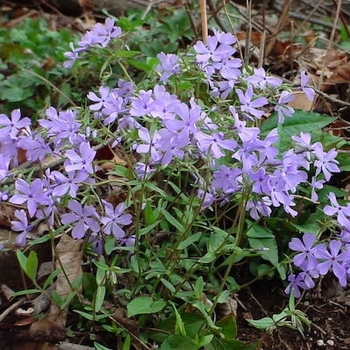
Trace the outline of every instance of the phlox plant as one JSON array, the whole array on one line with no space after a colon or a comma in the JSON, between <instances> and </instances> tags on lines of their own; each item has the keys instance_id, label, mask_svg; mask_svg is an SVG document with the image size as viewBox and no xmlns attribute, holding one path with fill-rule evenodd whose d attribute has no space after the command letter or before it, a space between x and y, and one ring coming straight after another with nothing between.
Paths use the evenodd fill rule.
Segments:
<instances>
[{"instance_id":1,"label":"phlox plant","mask_svg":"<svg viewBox=\"0 0 350 350\"><path fill-rule=\"evenodd\" d=\"M250 267L253 280L277 271L285 286L285 292L299 298L302 290L311 289L320 275L333 273L342 285L346 287L350 272L350 206L336 199L341 190L329 186L332 175L340 172L335 139L323 138L310 121L313 117L325 126L331 122L332 118L296 111L287 103L293 100L295 91L303 91L312 101L316 93L307 84L308 76L301 71L301 86L295 87L259 68L243 65L234 35L213 29L206 43L199 41L186 51L175 54L159 53L155 61L127 48L128 35L112 19L107 18L104 24L99 23L66 53L64 67L71 70L85 68L93 55L105 57L106 63L101 69L101 86L93 87L86 97L86 106L64 110L49 107L36 124L16 109L9 115L0 114L0 174L2 182L1 201L18 205L12 224L18 246L25 246L38 225L45 221L52 236L63 229L74 238L85 240L93 258L123 268L105 298L123 298L129 315L136 316L141 324L154 324L161 329L172 316L186 324L188 305L192 306L201 321L197 336L192 336L189 328L171 331L186 338L194 349L224 341L227 346L234 339L222 333L220 338L213 338L221 328L214 316L217 304L226 302L229 296L251 282L239 280L235 274L235 266L239 261ZM169 341L164 333L155 335L148 332L148 338L164 344ZM115 156L110 159L101 158L98 151L108 147ZM17 153L25 151L27 167L18 162ZM141 69L139 82L134 81L128 72ZM150 313L159 313L158 321L140 316ZM316 220L312 226L308 220L310 215ZM106 169L107 162L113 166Z\"/></svg>"}]
</instances>

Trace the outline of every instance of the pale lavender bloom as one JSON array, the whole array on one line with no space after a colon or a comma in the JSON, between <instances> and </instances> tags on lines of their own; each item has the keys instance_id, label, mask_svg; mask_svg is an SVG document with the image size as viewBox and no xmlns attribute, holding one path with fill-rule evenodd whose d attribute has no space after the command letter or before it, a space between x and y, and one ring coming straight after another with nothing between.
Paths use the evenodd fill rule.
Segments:
<instances>
[{"instance_id":1,"label":"pale lavender bloom","mask_svg":"<svg viewBox=\"0 0 350 350\"><path fill-rule=\"evenodd\" d=\"M78 45L86 50L90 46L95 46L106 47L110 41L112 39L120 36L122 33L120 28L116 26L114 20L110 18L106 18L105 22L104 24L98 23L94 26L92 30L87 32L82 38Z\"/></svg>"},{"instance_id":2,"label":"pale lavender bloom","mask_svg":"<svg viewBox=\"0 0 350 350\"><path fill-rule=\"evenodd\" d=\"M64 155L68 158L64 165L67 172L77 171L84 171L90 174L94 173L93 162L96 154L95 150L91 148L90 144L87 142L82 142L79 148L79 154L74 150L67 150Z\"/></svg>"},{"instance_id":3,"label":"pale lavender bloom","mask_svg":"<svg viewBox=\"0 0 350 350\"><path fill-rule=\"evenodd\" d=\"M154 103L152 104L152 108L151 115L156 118L158 117L164 121L169 120L174 120L177 113L181 108L182 103L181 102L176 95L170 93L166 90L164 86L156 84L153 90L154 96Z\"/></svg>"},{"instance_id":4,"label":"pale lavender bloom","mask_svg":"<svg viewBox=\"0 0 350 350\"><path fill-rule=\"evenodd\" d=\"M69 59L67 60L63 63L63 67L69 69L74 65L75 61L81 58L78 54L86 50L84 49L86 48L79 47L75 48L73 43L72 42L69 44L71 51L66 52L65 51L64 56Z\"/></svg>"},{"instance_id":5,"label":"pale lavender bloom","mask_svg":"<svg viewBox=\"0 0 350 350\"><path fill-rule=\"evenodd\" d=\"M130 111L129 111L131 116L138 117L142 117L148 115L150 115L153 110L153 106L152 105L154 101L152 97L152 91L150 90L147 91L141 90L138 97L131 98L132 101Z\"/></svg>"},{"instance_id":6,"label":"pale lavender bloom","mask_svg":"<svg viewBox=\"0 0 350 350\"><path fill-rule=\"evenodd\" d=\"M238 114L233 106L230 106L229 108L233 116L235 121L234 125L234 129L237 130L238 135L242 141L248 141L252 139L257 139L260 132L260 129L256 127L246 127L246 121L243 121L239 119L239 115Z\"/></svg>"},{"instance_id":7,"label":"pale lavender bloom","mask_svg":"<svg viewBox=\"0 0 350 350\"><path fill-rule=\"evenodd\" d=\"M85 140L85 136L79 134L79 130L81 125L77 120L76 111L69 110L57 112L56 108L50 107L45 112L48 119L40 119L39 123L43 128L47 130L47 135L53 138L53 143L55 144L56 148L55 152L59 152L62 147L67 144L74 145L79 144Z\"/></svg>"},{"instance_id":8,"label":"pale lavender bloom","mask_svg":"<svg viewBox=\"0 0 350 350\"><path fill-rule=\"evenodd\" d=\"M232 45L236 43L237 41L236 37L233 34L219 31L215 28L213 28L213 32L219 43L223 44Z\"/></svg>"},{"instance_id":9,"label":"pale lavender bloom","mask_svg":"<svg viewBox=\"0 0 350 350\"><path fill-rule=\"evenodd\" d=\"M242 180L242 175L241 177L242 171L237 168L229 168L225 165L221 165L218 170L214 171L213 175L212 188L216 191L220 190L225 194L234 193L238 191L241 187L240 181Z\"/></svg>"},{"instance_id":10,"label":"pale lavender bloom","mask_svg":"<svg viewBox=\"0 0 350 350\"><path fill-rule=\"evenodd\" d=\"M151 163L156 163L161 159L162 155L160 151L157 147L157 143L160 138L159 134L156 130L152 136L151 136L148 129L144 127L142 127L138 130L138 134L140 138L144 143L143 144L135 145L135 149L137 153L144 154L149 154Z\"/></svg>"},{"instance_id":11,"label":"pale lavender bloom","mask_svg":"<svg viewBox=\"0 0 350 350\"><path fill-rule=\"evenodd\" d=\"M117 240L123 239L125 237L125 233L121 226L129 225L132 220L132 214L125 214L126 207L124 203L120 203L114 208L112 204L108 202L104 201L105 216L100 218L101 223L104 225L103 232L107 235L113 234Z\"/></svg>"},{"instance_id":12,"label":"pale lavender bloom","mask_svg":"<svg viewBox=\"0 0 350 350\"><path fill-rule=\"evenodd\" d=\"M316 247L315 249L316 236L311 233L305 233L302 238L302 241L298 238L292 238L289 244L289 248L294 251L299 252L293 258L293 263L299 267L303 266L305 271L313 264L317 263L317 260L314 254Z\"/></svg>"},{"instance_id":13,"label":"pale lavender bloom","mask_svg":"<svg viewBox=\"0 0 350 350\"><path fill-rule=\"evenodd\" d=\"M161 74L160 79L164 85L165 84L166 84L171 76L176 74L180 74L180 65L178 62L180 57L174 54L166 54L162 52L157 55L157 57L160 62L156 67L156 71L160 73Z\"/></svg>"},{"instance_id":14,"label":"pale lavender bloom","mask_svg":"<svg viewBox=\"0 0 350 350\"><path fill-rule=\"evenodd\" d=\"M288 276L288 279L289 283L285 290L286 295L287 294L290 294L293 290L295 298L299 298L301 295L300 289L304 289L305 290L310 289L308 285L305 281L304 276L300 274L296 275L294 274L292 274Z\"/></svg>"},{"instance_id":15,"label":"pale lavender bloom","mask_svg":"<svg viewBox=\"0 0 350 350\"><path fill-rule=\"evenodd\" d=\"M0 154L0 181L4 180L9 174L9 169L10 161L11 159L7 157L3 154Z\"/></svg>"},{"instance_id":16,"label":"pale lavender bloom","mask_svg":"<svg viewBox=\"0 0 350 350\"><path fill-rule=\"evenodd\" d=\"M19 220L17 221L11 221L11 228L12 230L17 232L21 232L16 238L16 243L20 246L25 246L26 244L26 240L28 233L29 233L33 230L33 226L28 223L28 219L25 210L21 209L22 210L15 210L14 216Z\"/></svg>"},{"instance_id":17,"label":"pale lavender bloom","mask_svg":"<svg viewBox=\"0 0 350 350\"><path fill-rule=\"evenodd\" d=\"M286 104L294 100L295 98L294 94L290 93L289 92L284 90L281 94L279 98L278 104L277 104L274 109L278 114L278 121L281 125L284 121L285 117L289 117L293 115L295 112L293 108Z\"/></svg>"},{"instance_id":18,"label":"pale lavender bloom","mask_svg":"<svg viewBox=\"0 0 350 350\"><path fill-rule=\"evenodd\" d=\"M311 200L315 202L318 200L318 194L316 193L316 189L322 189L324 184L326 181L322 179L321 180L317 180L317 179L314 175L311 180L311 182L309 182L309 186L310 185L312 189L311 190Z\"/></svg>"},{"instance_id":19,"label":"pale lavender bloom","mask_svg":"<svg viewBox=\"0 0 350 350\"><path fill-rule=\"evenodd\" d=\"M350 207L349 205L345 206L341 206L338 202L334 193L332 192L330 193L329 193L328 197L331 203L331 205L326 205L323 210L324 213L329 216L337 216L337 220L341 227L344 228L350 228Z\"/></svg>"},{"instance_id":20,"label":"pale lavender bloom","mask_svg":"<svg viewBox=\"0 0 350 350\"><path fill-rule=\"evenodd\" d=\"M306 159L310 161L311 157L313 153L314 149L313 145L311 145L311 134L302 132L301 131L300 136L292 136L292 140L296 142L295 151L298 152L304 152Z\"/></svg>"},{"instance_id":21,"label":"pale lavender bloom","mask_svg":"<svg viewBox=\"0 0 350 350\"><path fill-rule=\"evenodd\" d=\"M202 201L201 208L201 210L203 210L209 207L215 202L215 198L214 194L210 191L205 191L202 189L198 189L197 193L197 197Z\"/></svg>"},{"instance_id":22,"label":"pale lavender bloom","mask_svg":"<svg viewBox=\"0 0 350 350\"><path fill-rule=\"evenodd\" d=\"M31 121L28 117L23 118L21 117L21 113L19 109L16 109L11 112L11 118L4 114L0 114L0 141L2 142L6 142L12 139L15 139L18 135L20 130L25 127L30 126L31 122Z\"/></svg>"},{"instance_id":23,"label":"pale lavender bloom","mask_svg":"<svg viewBox=\"0 0 350 350\"><path fill-rule=\"evenodd\" d=\"M332 270L334 274L338 279L341 285L345 287L347 283L347 272L343 263L350 262L350 251L342 251L343 243L338 240L331 240L329 243L329 251L324 243L317 246L315 250L314 254L317 259L322 261L318 263L317 268L322 276L323 275L327 274L329 270Z\"/></svg>"},{"instance_id":24,"label":"pale lavender bloom","mask_svg":"<svg viewBox=\"0 0 350 350\"><path fill-rule=\"evenodd\" d=\"M138 178L141 179L145 179L150 176L150 175L156 171L156 169L152 168L150 164L146 164L141 162L137 162L134 166L135 173Z\"/></svg>"},{"instance_id":25,"label":"pale lavender bloom","mask_svg":"<svg viewBox=\"0 0 350 350\"><path fill-rule=\"evenodd\" d=\"M202 132L198 131L195 136L199 150L201 151L203 155L210 153L214 158L218 159L224 156L225 154L222 149L233 151L237 148L237 142L234 140L224 140L224 134L220 132L219 133L215 133L208 135Z\"/></svg>"},{"instance_id":26,"label":"pale lavender bloom","mask_svg":"<svg viewBox=\"0 0 350 350\"><path fill-rule=\"evenodd\" d=\"M109 87L101 86L100 85L99 90L100 97L98 96L93 92L89 92L87 96L87 98L91 101L96 103L90 105L89 108L92 111L100 111L105 105L105 103L111 91Z\"/></svg>"},{"instance_id":27,"label":"pale lavender bloom","mask_svg":"<svg viewBox=\"0 0 350 350\"><path fill-rule=\"evenodd\" d=\"M339 162L335 159L337 155L337 151L334 149L329 150L328 152L324 152L323 149L323 145L319 142L318 142L314 144L314 152L317 158L317 160L315 160L314 165L316 168L315 176L319 175L322 172L327 182L328 181L329 181L332 175L332 173L336 173L340 172L340 170L338 166Z\"/></svg>"},{"instance_id":28,"label":"pale lavender bloom","mask_svg":"<svg viewBox=\"0 0 350 350\"><path fill-rule=\"evenodd\" d=\"M268 85L273 87L277 87L281 85L283 81L279 78L271 76L267 76L266 73L265 69L261 67L262 68L254 68L254 75L250 76L247 77L246 80L251 83L254 87L257 87L263 89Z\"/></svg>"},{"instance_id":29,"label":"pale lavender bloom","mask_svg":"<svg viewBox=\"0 0 350 350\"><path fill-rule=\"evenodd\" d=\"M252 192L253 192L257 194L265 194L269 193L269 189L268 182L270 175L266 173L266 171L264 167L260 167L255 171L251 171L247 172L248 176L252 183Z\"/></svg>"},{"instance_id":30,"label":"pale lavender bloom","mask_svg":"<svg viewBox=\"0 0 350 350\"><path fill-rule=\"evenodd\" d=\"M241 105L240 107L241 111L249 113L248 118L251 119L250 115L251 115L259 119L263 116L265 112L257 109L258 108L268 104L268 101L266 97L259 97L253 100L254 94L252 85L249 85L245 93L241 90L236 88L236 92L239 98Z\"/></svg>"},{"instance_id":31,"label":"pale lavender bloom","mask_svg":"<svg viewBox=\"0 0 350 350\"><path fill-rule=\"evenodd\" d=\"M198 41L194 46L194 49L196 53L196 58L197 62L201 63L205 63L214 62L224 61L233 55L235 51L230 45L225 44L221 44L216 37L212 36L208 36L206 45L202 41Z\"/></svg>"},{"instance_id":32,"label":"pale lavender bloom","mask_svg":"<svg viewBox=\"0 0 350 350\"><path fill-rule=\"evenodd\" d=\"M182 133L173 132L167 129L163 128L164 129L159 130L159 139L157 139L156 145L157 149L161 150L162 154L161 163L163 165L169 164L174 157L179 158L177 159L182 159L184 155L184 151L183 148L187 146L190 142L188 137ZM186 137L181 137L184 135Z\"/></svg>"},{"instance_id":33,"label":"pale lavender bloom","mask_svg":"<svg viewBox=\"0 0 350 350\"><path fill-rule=\"evenodd\" d=\"M50 146L40 134L36 133L32 133L28 126L26 129L24 134L19 137L18 146L24 150L26 150L26 159L29 161L41 161L48 155L52 153Z\"/></svg>"},{"instance_id":34,"label":"pale lavender bloom","mask_svg":"<svg viewBox=\"0 0 350 350\"><path fill-rule=\"evenodd\" d=\"M237 80L241 75L241 70L239 69L242 65L242 63L241 59L237 58L231 58L220 65L219 70L220 75L225 79L226 79L232 83L233 82L237 81Z\"/></svg>"},{"instance_id":35,"label":"pale lavender bloom","mask_svg":"<svg viewBox=\"0 0 350 350\"><path fill-rule=\"evenodd\" d=\"M49 177L55 181L55 185L53 186L52 193L53 196L61 197L68 193L69 193L70 197L74 198L76 197L76 193L79 187L79 185L89 177L88 173L80 171L78 173L74 171L68 172L66 177L63 173L57 171L53 171Z\"/></svg>"},{"instance_id":36,"label":"pale lavender bloom","mask_svg":"<svg viewBox=\"0 0 350 350\"><path fill-rule=\"evenodd\" d=\"M93 232L97 232L100 230L100 226L97 220L99 217L94 207L87 205L82 205L77 200L72 200L68 202L68 207L71 213L62 214L61 219L62 224L74 224L72 232L72 237L76 239L82 239L90 229Z\"/></svg>"},{"instance_id":37,"label":"pale lavender bloom","mask_svg":"<svg viewBox=\"0 0 350 350\"><path fill-rule=\"evenodd\" d=\"M34 216L39 206L44 205L50 204L50 200L47 189L44 186L44 180L37 178L29 185L25 180L21 179L17 179L15 183L16 191L17 193L10 198L9 202L16 204L21 204L26 203L30 217Z\"/></svg>"},{"instance_id":38,"label":"pale lavender bloom","mask_svg":"<svg viewBox=\"0 0 350 350\"><path fill-rule=\"evenodd\" d=\"M316 94L316 93L314 89L307 87L308 81L309 81L309 77L307 76L305 71L301 71L301 87L302 91L306 94L307 97L312 103L314 99Z\"/></svg>"},{"instance_id":39,"label":"pale lavender bloom","mask_svg":"<svg viewBox=\"0 0 350 350\"><path fill-rule=\"evenodd\" d=\"M122 97L118 96L116 90L117 89L113 89L106 100L104 104L104 108L102 110L102 114L109 117L104 119L103 124L107 126L112 123L123 114L126 112L125 103L125 102Z\"/></svg>"},{"instance_id":40,"label":"pale lavender bloom","mask_svg":"<svg viewBox=\"0 0 350 350\"><path fill-rule=\"evenodd\" d=\"M268 196L263 196L265 197L262 197L258 200L249 200L247 201L245 211L249 211L249 215L255 220L259 220L262 216L265 217L269 217L271 213L272 212L271 207L272 202Z\"/></svg>"}]
</instances>

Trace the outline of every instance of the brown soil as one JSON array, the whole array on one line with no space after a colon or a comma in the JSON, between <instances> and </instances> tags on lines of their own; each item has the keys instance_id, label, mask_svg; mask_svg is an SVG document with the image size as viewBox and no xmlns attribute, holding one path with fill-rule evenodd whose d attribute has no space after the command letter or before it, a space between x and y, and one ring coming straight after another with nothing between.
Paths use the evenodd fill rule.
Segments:
<instances>
[{"instance_id":1,"label":"brown soil","mask_svg":"<svg viewBox=\"0 0 350 350\"><path fill-rule=\"evenodd\" d=\"M266 282L261 282L250 289L252 290L243 290L238 296L239 303L238 314L238 333L240 339L249 342L259 339L261 339L261 345L260 350L333 350L350 349L350 315L349 311L350 297L335 281L322 281L316 289L311 293L306 294L297 306L298 309L304 312L312 324L304 327L304 337L299 331L285 327L279 327L270 334L264 331L258 330L249 324L245 319L259 319L263 317L269 317L282 311L288 304L288 298L283 292L282 288L276 288L276 283Z\"/></svg>"}]
</instances>

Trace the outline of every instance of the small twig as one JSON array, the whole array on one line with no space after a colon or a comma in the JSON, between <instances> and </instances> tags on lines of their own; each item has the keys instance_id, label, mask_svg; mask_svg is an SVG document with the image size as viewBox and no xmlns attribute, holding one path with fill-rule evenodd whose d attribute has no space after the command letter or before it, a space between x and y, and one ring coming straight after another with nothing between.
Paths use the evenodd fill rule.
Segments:
<instances>
[{"instance_id":1,"label":"small twig","mask_svg":"<svg viewBox=\"0 0 350 350\"><path fill-rule=\"evenodd\" d=\"M207 11L206 0L199 0L200 6L201 21L202 35L202 39L204 44L208 43L207 42L208 36L208 29L207 20L208 22Z\"/></svg>"},{"instance_id":2,"label":"small twig","mask_svg":"<svg viewBox=\"0 0 350 350\"><path fill-rule=\"evenodd\" d=\"M10 313L15 310L20 306L22 305L27 301L23 298L19 300L6 309L1 315L0 313L0 322L2 322L6 316L10 314Z\"/></svg>"}]
</instances>

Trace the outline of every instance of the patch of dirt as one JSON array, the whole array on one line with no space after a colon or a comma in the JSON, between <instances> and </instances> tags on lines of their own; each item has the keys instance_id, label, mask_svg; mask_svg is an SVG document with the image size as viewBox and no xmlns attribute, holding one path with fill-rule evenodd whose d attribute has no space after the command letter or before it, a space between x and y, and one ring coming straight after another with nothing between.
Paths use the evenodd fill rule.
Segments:
<instances>
[{"instance_id":1,"label":"patch of dirt","mask_svg":"<svg viewBox=\"0 0 350 350\"><path fill-rule=\"evenodd\" d=\"M270 334L264 331L257 329L249 324L245 319L259 319L265 317L269 317L282 311L288 304L289 298L283 292L282 286L276 287L276 281L272 282L266 282L262 281L255 285L249 290L244 290L239 293L238 297L239 303L237 320L238 322L238 331L239 339L249 342L260 339L262 342L260 350L340 350L350 349L350 314L349 310L350 302L350 296L349 291L339 289L339 285L334 280L321 281L317 288L303 297L301 302L297 305L297 309L302 310L313 324L304 327L304 337L299 331L285 327L279 327Z\"/></svg>"}]
</instances>

